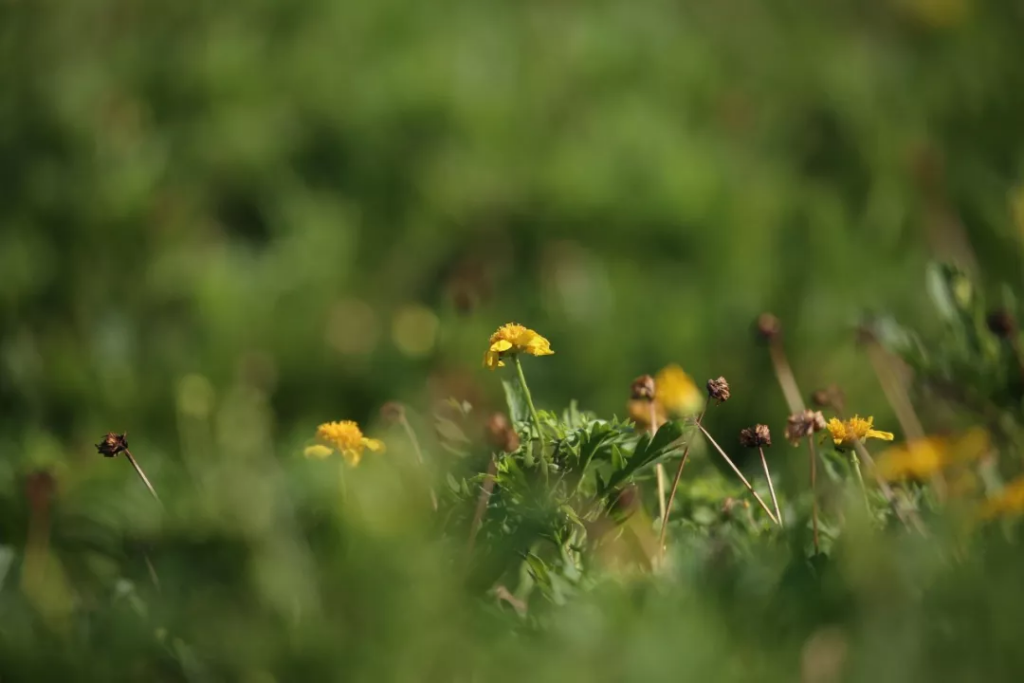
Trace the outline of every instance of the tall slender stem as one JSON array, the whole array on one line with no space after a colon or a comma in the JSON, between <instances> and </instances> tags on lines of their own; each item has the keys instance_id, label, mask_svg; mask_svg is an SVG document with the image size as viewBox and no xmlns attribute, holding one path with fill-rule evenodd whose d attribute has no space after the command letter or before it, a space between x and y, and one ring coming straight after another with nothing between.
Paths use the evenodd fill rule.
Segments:
<instances>
[{"instance_id":1,"label":"tall slender stem","mask_svg":"<svg viewBox=\"0 0 1024 683\"><path fill-rule=\"evenodd\" d=\"M662 515L662 519L659 542L659 552L664 553L667 528L669 518L674 500L679 484L684 467L687 461L692 439L687 444L684 450L671 487L666 506ZM696 420L696 425L699 426L706 412L706 405Z\"/></svg>"},{"instance_id":2,"label":"tall slender stem","mask_svg":"<svg viewBox=\"0 0 1024 683\"><path fill-rule=\"evenodd\" d=\"M783 517L780 510L766 458L762 447L759 446L759 450L764 470L768 483L772 501L780 527L784 526L783 521Z\"/></svg>"},{"instance_id":3,"label":"tall slender stem","mask_svg":"<svg viewBox=\"0 0 1024 683\"><path fill-rule=\"evenodd\" d=\"M813 540L816 556L820 551L818 524L818 503L816 487L816 463L817 459L816 452L813 441L813 433L808 439L810 458L810 485L812 493L812 512Z\"/></svg>"},{"instance_id":4,"label":"tall slender stem","mask_svg":"<svg viewBox=\"0 0 1024 683\"><path fill-rule=\"evenodd\" d=\"M758 502L769 517L775 524L779 524L779 521L764 501L754 489L750 483L731 459L717 443L702 425L698 423L698 428L726 461L747 489Z\"/></svg>"},{"instance_id":5,"label":"tall slender stem","mask_svg":"<svg viewBox=\"0 0 1024 683\"><path fill-rule=\"evenodd\" d=\"M659 462L656 466L656 474L659 509L659 518L664 519L666 510L666 504L665 483L666 479L664 465ZM648 400L650 412L650 424L649 429L652 440L656 434L658 429L657 420L657 410L655 400Z\"/></svg>"},{"instance_id":6,"label":"tall slender stem","mask_svg":"<svg viewBox=\"0 0 1024 683\"><path fill-rule=\"evenodd\" d=\"M870 518L872 510L865 483L863 477L860 465L860 459L855 451L850 453L851 459L858 482L860 487L867 512Z\"/></svg>"},{"instance_id":7,"label":"tall slender stem","mask_svg":"<svg viewBox=\"0 0 1024 683\"><path fill-rule=\"evenodd\" d=\"M799 388L780 341L776 338L771 341L769 347L770 355L777 378L785 397L791 414L802 412L805 408Z\"/></svg>"},{"instance_id":8,"label":"tall slender stem","mask_svg":"<svg viewBox=\"0 0 1024 683\"><path fill-rule=\"evenodd\" d=\"M408 420L403 411L400 415L399 420L411 444L420 465L424 465L425 462L419 442L414 430ZM438 501L432 485L428 488L432 506L435 511L438 509Z\"/></svg>"},{"instance_id":9,"label":"tall slender stem","mask_svg":"<svg viewBox=\"0 0 1024 683\"><path fill-rule=\"evenodd\" d=\"M133 467L140 478L152 496L157 502L163 504L148 478L136 460L128 449L124 449L124 453L127 459Z\"/></svg>"},{"instance_id":10,"label":"tall slender stem","mask_svg":"<svg viewBox=\"0 0 1024 683\"><path fill-rule=\"evenodd\" d=\"M899 380L889 352L873 336L868 339L866 347L869 358L884 394L894 411L907 440L912 443L918 442L924 438L924 428L914 408L904 384ZM931 474L931 484L940 502L945 501L949 489L941 471Z\"/></svg>"},{"instance_id":11,"label":"tall slender stem","mask_svg":"<svg viewBox=\"0 0 1024 683\"><path fill-rule=\"evenodd\" d=\"M548 479L548 464L546 458L541 423L528 386L525 377L518 353L512 356L517 373L518 379L528 406L534 426L536 430L541 456L543 474L546 482Z\"/></svg>"}]
</instances>

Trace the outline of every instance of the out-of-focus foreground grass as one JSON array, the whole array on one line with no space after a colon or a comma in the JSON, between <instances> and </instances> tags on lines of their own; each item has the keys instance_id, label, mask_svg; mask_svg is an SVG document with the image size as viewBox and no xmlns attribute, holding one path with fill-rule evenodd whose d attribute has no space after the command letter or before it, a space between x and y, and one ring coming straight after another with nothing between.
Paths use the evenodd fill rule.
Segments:
<instances>
[{"instance_id":1,"label":"out-of-focus foreground grass","mask_svg":"<svg viewBox=\"0 0 1024 683\"><path fill-rule=\"evenodd\" d=\"M606 417L623 416L632 378L676 361L698 379L725 374L734 386L729 409L709 413L709 430L728 435L759 420L780 428L788 413L766 352L752 343L751 322L765 309L779 314L797 380L806 391L834 382L845 388L849 406L906 437L853 331L866 312L886 314L935 341L946 323L927 306L926 265L931 259L958 261L995 302L1004 283L1020 286L1024 163L1024 11L1018 3L965 0L652 2L411 2L404 0L219 3L100 1L65 5L0 0L0 680L486 680L761 679L966 680L1015 677L1020 671L1021 555L1007 527L965 534L941 514L930 536L847 527L827 566L806 564L802 526L768 540L731 529L674 531L671 570L628 578L600 576L567 597L531 604L528 618L464 579L460 545L442 532L410 480L423 475L402 445L360 467L341 489L336 466L300 457L319 422L354 418L379 437L378 407L392 398L408 403L413 426L427 442L437 401L456 395L485 413L504 408L501 383L480 366L488 334L515 319L544 332L557 354L528 368L533 392L541 407L560 410L572 399ZM165 504L155 505L126 463L97 456L92 444L107 430L125 431ZM1019 463L1013 391L985 426L1003 428L1005 462ZM927 433L970 426L974 415L920 405ZM723 475L701 451L693 476L714 490ZM969 367L948 377L972 397Z\"/></svg>"}]
</instances>

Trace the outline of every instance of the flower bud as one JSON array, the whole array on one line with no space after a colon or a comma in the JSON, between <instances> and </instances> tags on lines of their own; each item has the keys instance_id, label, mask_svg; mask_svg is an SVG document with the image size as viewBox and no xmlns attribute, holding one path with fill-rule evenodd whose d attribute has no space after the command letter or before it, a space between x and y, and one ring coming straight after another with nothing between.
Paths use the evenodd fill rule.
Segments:
<instances>
[{"instance_id":1,"label":"flower bud","mask_svg":"<svg viewBox=\"0 0 1024 683\"><path fill-rule=\"evenodd\" d=\"M383 421L388 424L393 425L402 423L405 419L405 408L401 403L394 401L389 401L382 406L380 410L380 415Z\"/></svg>"},{"instance_id":2,"label":"flower bud","mask_svg":"<svg viewBox=\"0 0 1024 683\"><path fill-rule=\"evenodd\" d=\"M770 342L776 339L781 333L781 324L779 320L775 315L766 312L762 314L757 318L756 325L756 330L759 337L765 341Z\"/></svg>"}]
</instances>

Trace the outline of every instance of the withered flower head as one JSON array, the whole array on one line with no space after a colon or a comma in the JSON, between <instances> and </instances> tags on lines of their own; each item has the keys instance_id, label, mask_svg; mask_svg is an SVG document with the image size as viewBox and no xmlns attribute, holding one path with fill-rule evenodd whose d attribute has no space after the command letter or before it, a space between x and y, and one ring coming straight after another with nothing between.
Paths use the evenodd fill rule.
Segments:
<instances>
[{"instance_id":1,"label":"withered flower head","mask_svg":"<svg viewBox=\"0 0 1024 683\"><path fill-rule=\"evenodd\" d=\"M126 433L118 434L112 432L107 434L101 442L96 445L97 451L107 457L115 457L118 453L128 450L128 443L126 439Z\"/></svg>"},{"instance_id":2,"label":"withered flower head","mask_svg":"<svg viewBox=\"0 0 1024 683\"><path fill-rule=\"evenodd\" d=\"M707 383L707 389L709 397L720 404L730 399L730 390L728 382L725 378L720 376L716 379L709 379Z\"/></svg>"},{"instance_id":3,"label":"withered flower head","mask_svg":"<svg viewBox=\"0 0 1024 683\"><path fill-rule=\"evenodd\" d=\"M762 340L770 342L777 338L781 332L781 324L778 318L772 314L767 312L762 314L757 318L756 325L757 334Z\"/></svg>"},{"instance_id":4,"label":"withered flower head","mask_svg":"<svg viewBox=\"0 0 1024 683\"><path fill-rule=\"evenodd\" d=\"M741 430L739 439L742 446L749 448L771 447L771 437L768 425L758 424L752 427Z\"/></svg>"},{"instance_id":5,"label":"withered flower head","mask_svg":"<svg viewBox=\"0 0 1024 683\"><path fill-rule=\"evenodd\" d=\"M394 401L390 401L382 405L380 412L381 417L387 424L399 424L405 420L405 408L401 403Z\"/></svg>"},{"instance_id":6,"label":"withered flower head","mask_svg":"<svg viewBox=\"0 0 1024 683\"><path fill-rule=\"evenodd\" d=\"M644 375L635 379L631 387L631 398L634 400L643 400L650 401L655 399L655 379L650 375Z\"/></svg>"},{"instance_id":7,"label":"withered flower head","mask_svg":"<svg viewBox=\"0 0 1024 683\"><path fill-rule=\"evenodd\" d=\"M811 397L812 404L819 408L831 408L837 411L844 411L846 398L844 392L837 385L833 384L828 387L815 391Z\"/></svg>"},{"instance_id":8,"label":"withered flower head","mask_svg":"<svg viewBox=\"0 0 1024 683\"><path fill-rule=\"evenodd\" d=\"M810 436L817 432L826 429L826 421L820 411L805 410L794 414L788 418L786 433L786 439L795 444L802 439Z\"/></svg>"},{"instance_id":9,"label":"withered flower head","mask_svg":"<svg viewBox=\"0 0 1024 683\"><path fill-rule=\"evenodd\" d=\"M511 453L517 450L521 444L518 435L505 414L498 412L494 412L489 418L486 426L488 438L492 446L503 451Z\"/></svg>"},{"instance_id":10,"label":"withered flower head","mask_svg":"<svg viewBox=\"0 0 1024 683\"><path fill-rule=\"evenodd\" d=\"M1003 339L1007 339L1013 336L1016 331L1016 322L1012 313L1006 309L999 309L989 313L986 319L987 325L990 331L995 335Z\"/></svg>"}]
</instances>

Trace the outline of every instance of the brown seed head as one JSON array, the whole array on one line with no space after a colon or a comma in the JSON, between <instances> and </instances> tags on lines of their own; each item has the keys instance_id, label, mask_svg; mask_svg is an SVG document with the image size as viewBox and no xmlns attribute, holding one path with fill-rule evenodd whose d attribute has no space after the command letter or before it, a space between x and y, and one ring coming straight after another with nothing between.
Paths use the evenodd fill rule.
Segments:
<instances>
[{"instance_id":1,"label":"brown seed head","mask_svg":"<svg viewBox=\"0 0 1024 683\"><path fill-rule=\"evenodd\" d=\"M739 439L742 446L749 448L771 447L771 437L768 425L759 424L752 427L741 430Z\"/></svg>"},{"instance_id":2,"label":"brown seed head","mask_svg":"<svg viewBox=\"0 0 1024 683\"><path fill-rule=\"evenodd\" d=\"M757 318L756 325L756 330L759 337L765 341L770 342L778 338L781 333L781 324L779 320L775 315L766 312L762 314Z\"/></svg>"},{"instance_id":3,"label":"brown seed head","mask_svg":"<svg viewBox=\"0 0 1024 683\"><path fill-rule=\"evenodd\" d=\"M710 398L714 400L719 404L723 403L731 397L729 385L726 379L720 376L716 379L709 379L707 383L707 390Z\"/></svg>"},{"instance_id":4,"label":"brown seed head","mask_svg":"<svg viewBox=\"0 0 1024 683\"><path fill-rule=\"evenodd\" d=\"M631 398L634 400L643 400L650 401L654 399L656 387L654 378L650 375L644 375L635 379L631 386Z\"/></svg>"},{"instance_id":5,"label":"brown seed head","mask_svg":"<svg viewBox=\"0 0 1024 683\"><path fill-rule=\"evenodd\" d=\"M811 397L812 404L819 408L831 408L837 411L842 412L845 408L845 404L846 400L844 392L837 385L833 384L828 387L814 392Z\"/></svg>"},{"instance_id":6,"label":"brown seed head","mask_svg":"<svg viewBox=\"0 0 1024 683\"><path fill-rule=\"evenodd\" d=\"M998 337L1004 339L1010 339L1016 332L1016 322L1012 313L1005 309L999 309L989 313L986 320L989 330Z\"/></svg>"},{"instance_id":7,"label":"brown seed head","mask_svg":"<svg viewBox=\"0 0 1024 683\"><path fill-rule=\"evenodd\" d=\"M405 408L401 403L394 401L390 401L382 405L380 412L381 417L384 422L394 425L402 423L405 419Z\"/></svg>"},{"instance_id":8,"label":"brown seed head","mask_svg":"<svg viewBox=\"0 0 1024 683\"><path fill-rule=\"evenodd\" d=\"M506 452L513 452L519 448L520 442L518 435L515 431L507 417L504 413L496 412L491 415L487 423L487 432L490 443L496 448Z\"/></svg>"},{"instance_id":9,"label":"brown seed head","mask_svg":"<svg viewBox=\"0 0 1024 683\"><path fill-rule=\"evenodd\" d=\"M825 419L820 411L804 410L804 411L791 415L788 419L786 431L786 439L795 444L804 438L809 437L815 433L825 429L826 425Z\"/></svg>"},{"instance_id":10,"label":"brown seed head","mask_svg":"<svg viewBox=\"0 0 1024 683\"><path fill-rule=\"evenodd\" d=\"M121 452L128 449L128 443L126 439L126 433L118 434L112 432L107 434L101 442L96 445L97 451L107 457L114 457Z\"/></svg>"}]
</instances>

